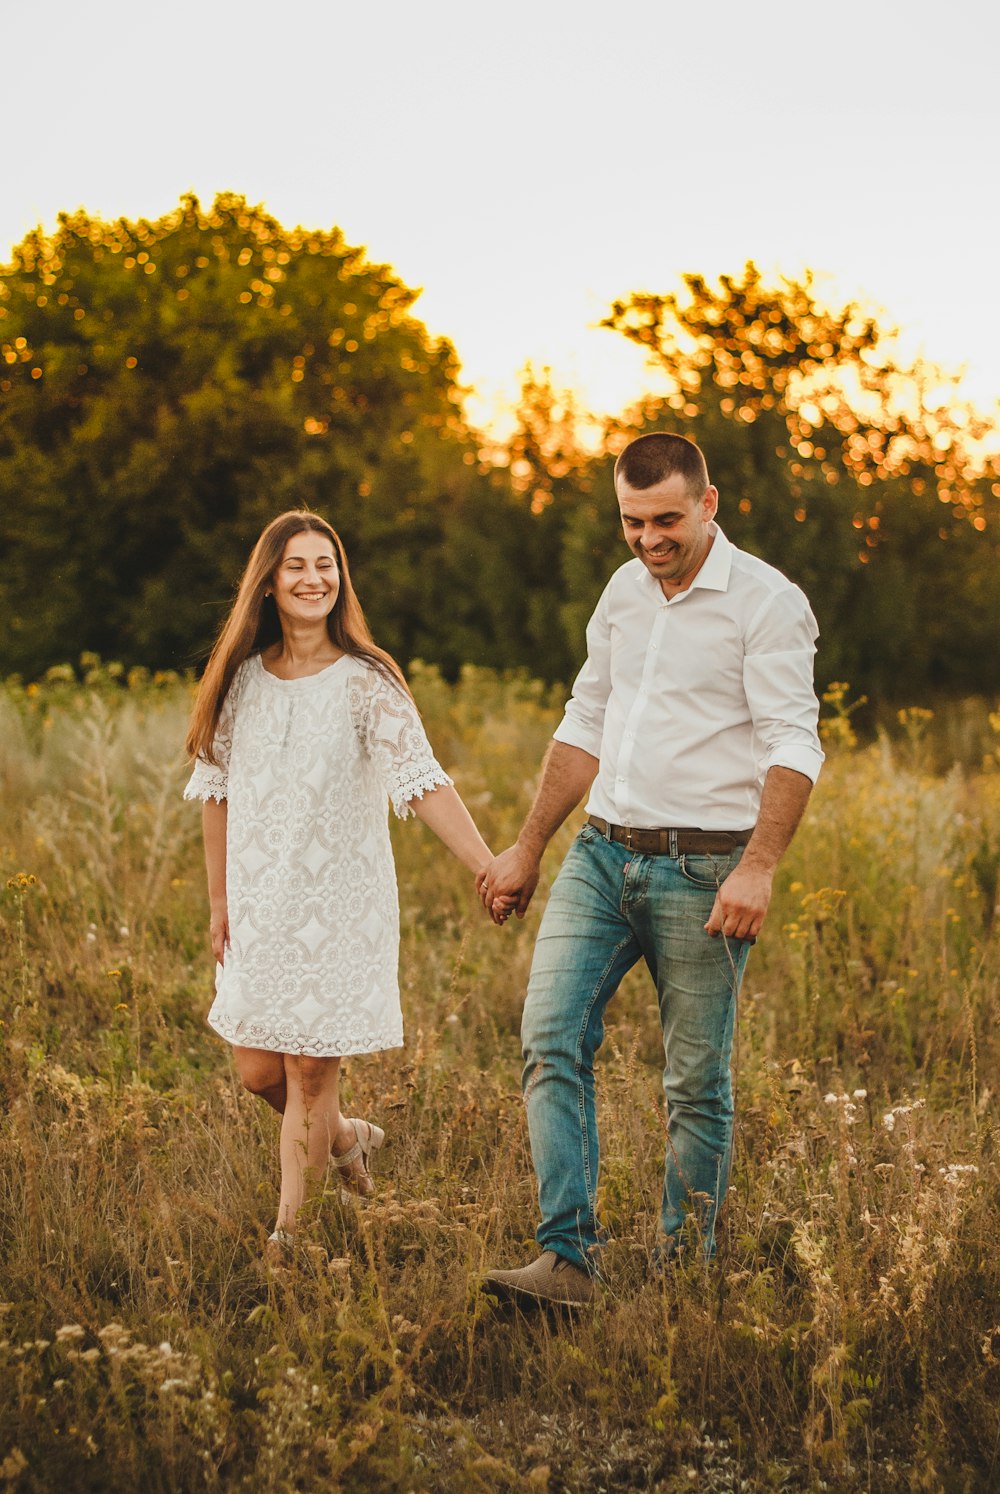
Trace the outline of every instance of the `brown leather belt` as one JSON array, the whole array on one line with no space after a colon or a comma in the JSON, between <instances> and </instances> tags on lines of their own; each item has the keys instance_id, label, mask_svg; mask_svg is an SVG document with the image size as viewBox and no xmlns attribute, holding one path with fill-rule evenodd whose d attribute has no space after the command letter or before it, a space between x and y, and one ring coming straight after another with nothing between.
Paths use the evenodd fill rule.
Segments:
<instances>
[{"instance_id":1,"label":"brown leather belt","mask_svg":"<svg viewBox=\"0 0 1000 1494\"><path fill-rule=\"evenodd\" d=\"M611 825L597 816L588 815L588 823L596 828L605 838L624 845L627 849L642 854L660 854L669 856L726 854L748 843L753 832L749 830L729 832L717 832L686 828L640 829Z\"/></svg>"}]
</instances>

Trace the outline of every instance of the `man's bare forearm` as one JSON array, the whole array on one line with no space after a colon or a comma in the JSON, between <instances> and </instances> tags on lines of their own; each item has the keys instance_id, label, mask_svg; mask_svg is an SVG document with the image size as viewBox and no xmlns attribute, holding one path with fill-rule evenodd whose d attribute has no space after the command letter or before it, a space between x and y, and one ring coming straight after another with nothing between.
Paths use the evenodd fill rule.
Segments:
<instances>
[{"instance_id":1,"label":"man's bare forearm","mask_svg":"<svg viewBox=\"0 0 1000 1494\"><path fill-rule=\"evenodd\" d=\"M518 844L533 856L540 859L549 841L567 817L586 795L598 771L599 760L581 749L558 741L553 741L544 760L541 780L532 806L518 837Z\"/></svg>"},{"instance_id":2,"label":"man's bare forearm","mask_svg":"<svg viewBox=\"0 0 1000 1494\"><path fill-rule=\"evenodd\" d=\"M477 879L477 887L484 905L495 922L502 922L513 905L519 919L523 918L538 882L541 858L550 839L587 792L598 770L598 760L581 749L554 740L546 754L541 779L533 804L515 844L499 855Z\"/></svg>"},{"instance_id":3,"label":"man's bare forearm","mask_svg":"<svg viewBox=\"0 0 1000 1494\"><path fill-rule=\"evenodd\" d=\"M791 841L804 813L812 788L812 781L804 774L786 767L776 766L767 770L756 828L744 853L741 864L748 867L773 873Z\"/></svg>"},{"instance_id":4,"label":"man's bare forearm","mask_svg":"<svg viewBox=\"0 0 1000 1494\"><path fill-rule=\"evenodd\" d=\"M721 884L705 930L712 935L746 939L757 938L770 902L774 872L802 817L812 788L811 779L795 770L776 766L769 769L765 780L757 826L737 866Z\"/></svg>"}]
</instances>

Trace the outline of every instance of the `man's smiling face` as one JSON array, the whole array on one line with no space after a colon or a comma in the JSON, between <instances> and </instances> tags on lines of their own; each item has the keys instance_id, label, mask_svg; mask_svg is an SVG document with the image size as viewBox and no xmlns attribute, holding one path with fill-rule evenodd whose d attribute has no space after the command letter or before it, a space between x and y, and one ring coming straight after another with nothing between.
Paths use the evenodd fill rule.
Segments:
<instances>
[{"instance_id":1,"label":"man's smiling face","mask_svg":"<svg viewBox=\"0 0 1000 1494\"><path fill-rule=\"evenodd\" d=\"M718 492L711 484L698 496L693 496L683 475L675 473L653 485L642 489L633 488L620 476L615 484L626 542L668 596L685 589L703 564L712 543L711 523L718 507Z\"/></svg>"}]
</instances>

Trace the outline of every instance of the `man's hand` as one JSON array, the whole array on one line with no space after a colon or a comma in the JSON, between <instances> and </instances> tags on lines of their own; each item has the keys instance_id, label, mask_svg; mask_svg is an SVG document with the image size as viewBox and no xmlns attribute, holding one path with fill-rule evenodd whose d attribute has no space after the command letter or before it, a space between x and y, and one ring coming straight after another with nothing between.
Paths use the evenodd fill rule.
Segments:
<instances>
[{"instance_id":1,"label":"man's hand","mask_svg":"<svg viewBox=\"0 0 1000 1494\"><path fill-rule=\"evenodd\" d=\"M505 921L512 909L519 918L523 918L539 880L540 858L527 850L518 842L495 858L489 867L477 877L476 885L484 907L496 924Z\"/></svg>"},{"instance_id":2,"label":"man's hand","mask_svg":"<svg viewBox=\"0 0 1000 1494\"><path fill-rule=\"evenodd\" d=\"M210 937L212 952L218 964L224 965L225 952L230 943L228 913L227 902L223 901L211 904L210 921Z\"/></svg>"},{"instance_id":3,"label":"man's hand","mask_svg":"<svg viewBox=\"0 0 1000 1494\"><path fill-rule=\"evenodd\" d=\"M724 936L735 939L755 939L760 930L770 902L773 874L768 870L748 865L741 861L720 885L711 914L704 928L713 937Z\"/></svg>"}]
</instances>

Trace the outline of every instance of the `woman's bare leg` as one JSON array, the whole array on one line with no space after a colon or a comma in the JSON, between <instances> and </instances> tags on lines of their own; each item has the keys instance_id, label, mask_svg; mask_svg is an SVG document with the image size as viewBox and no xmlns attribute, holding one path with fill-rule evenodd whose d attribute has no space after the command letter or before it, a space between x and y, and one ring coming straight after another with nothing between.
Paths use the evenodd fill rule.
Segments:
<instances>
[{"instance_id":1,"label":"woman's bare leg","mask_svg":"<svg viewBox=\"0 0 1000 1494\"><path fill-rule=\"evenodd\" d=\"M297 1214L310 1186L323 1178L334 1143L341 1150L354 1141L353 1129L341 1117L339 1105L339 1084L340 1058L311 1058L295 1055L283 1055L287 1090L280 1140L281 1190L278 1214L278 1228L288 1236L294 1234Z\"/></svg>"},{"instance_id":2,"label":"woman's bare leg","mask_svg":"<svg viewBox=\"0 0 1000 1494\"><path fill-rule=\"evenodd\" d=\"M287 1096L287 1085L285 1073L284 1055L271 1051L233 1046L233 1056L241 1082L246 1089L264 1099L268 1105L280 1114L284 1113Z\"/></svg>"}]
</instances>

